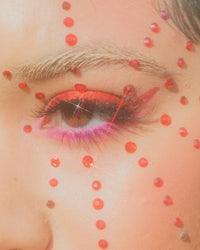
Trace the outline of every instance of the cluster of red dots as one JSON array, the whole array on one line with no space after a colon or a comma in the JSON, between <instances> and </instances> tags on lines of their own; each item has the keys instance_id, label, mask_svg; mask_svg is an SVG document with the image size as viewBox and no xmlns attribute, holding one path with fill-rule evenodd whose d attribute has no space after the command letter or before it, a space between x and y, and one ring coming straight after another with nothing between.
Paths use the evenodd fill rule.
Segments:
<instances>
[{"instance_id":1,"label":"cluster of red dots","mask_svg":"<svg viewBox=\"0 0 200 250\"><path fill-rule=\"evenodd\" d=\"M77 36L75 34L71 33L70 33L66 35L65 40L65 41L68 46L75 46L77 44L78 40ZM67 28L72 28L74 25L74 19L72 17L68 16L64 18L63 23ZM68 11L71 9L71 4L69 2L65 1L62 4L62 6L63 10Z\"/></svg>"}]
</instances>

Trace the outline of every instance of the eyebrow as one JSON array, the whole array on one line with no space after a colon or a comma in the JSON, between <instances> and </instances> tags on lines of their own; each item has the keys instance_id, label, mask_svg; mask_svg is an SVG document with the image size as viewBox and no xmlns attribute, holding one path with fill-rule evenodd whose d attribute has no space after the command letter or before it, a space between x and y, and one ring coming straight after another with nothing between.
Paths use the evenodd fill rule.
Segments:
<instances>
[{"instance_id":1,"label":"eyebrow","mask_svg":"<svg viewBox=\"0 0 200 250\"><path fill-rule=\"evenodd\" d=\"M130 67L130 61L133 59L137 60L139 63L137 70L152 75L162 78L172 75L171 74L168 69L163 65L151 57L127 47L120 47L116 45L107 43L92 42L94 43L87 44L80 46L76 46L72 48L50 55L45 58L42 58L38 60L26 62L14 68L14 72L17 77L26 81L44 81L48 79L56 78L62 76L71 71L72 66L75 66L77 69L82 70L96 69L101 67L119 65L123 67Z\"/></svg>"}]
</instances>

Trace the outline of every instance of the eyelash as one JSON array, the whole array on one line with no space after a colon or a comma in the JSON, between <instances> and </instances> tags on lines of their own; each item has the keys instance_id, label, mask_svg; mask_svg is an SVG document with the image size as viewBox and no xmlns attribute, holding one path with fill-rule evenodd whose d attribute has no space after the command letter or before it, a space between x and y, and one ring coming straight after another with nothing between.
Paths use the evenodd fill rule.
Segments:
<instances>
[{"instance_id":1,"label":"eyelash","mask_svg":"<svg viewBox=\"0 0 200 250\"><path fill-rule=\"evenodd\" d=\"M69 146L78 145L83 145L88 147L88 145L95 144L98 146L103 143L108 136L113 137L115 132L120 133L121 130L132 127L137 128L138 124L142 124L143 120L147 120L140 115L148 102L160 88L152 88L141 96L137 96L136 92L132 95L128 97L124 96L120 97L106 92L89 90L83 93L73 90L67 91L57 95L50 100L47 105L36 112L36 117L41 119L40 125L40 129L46 132L47 136L54 139L59 140L64 144L68 144ZM59 117L60 123L64 121L64 118L68 118L68 123L71 117L72 123L80 122L78 115L81 115L84 123L84 117L86 120L82 127L76 128L70 128L61 129L51 125L50 124L57 115ZM95 118L99 118L101 125L84 128Z\"/></svg>"}]
</instances>

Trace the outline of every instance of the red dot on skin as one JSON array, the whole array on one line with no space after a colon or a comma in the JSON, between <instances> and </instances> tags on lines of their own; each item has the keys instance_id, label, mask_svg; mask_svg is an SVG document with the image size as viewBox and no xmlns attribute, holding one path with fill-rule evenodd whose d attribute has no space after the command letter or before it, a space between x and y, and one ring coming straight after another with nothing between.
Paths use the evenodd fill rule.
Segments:
<instances>
[{"instance_id":1,"label":"red dot on skin","mask_svg":"<svg viewBox=\"0 0 200 250\"><path fill-rule=\"evenodd\" d=\"M3 76L8 80L12 80L12 73L10 71L6 70L2 72Z\"/></svg>"},{"instance_id":2,"label":"red dot on skin","mask_svg":"<svg viewBox=\"0 0 200 250\"><path fill-rule=\"evenodd\" d=\"M200 149L200 140L199 139L195 139L194 142L194 148L199 149Z\"/></svg>"},{"instance_id":3,"label":"red dot on skin","mask_svg":"<svg viewBox=\"0 0 200 250\"><path fill-rule=\"evenodd\" d=\"M70 46L75 46L77 44L78 40L77 36L74 34L68 34L65 39L66 43Z\"/></svg>"},{"instance_id":4,"label":"red dot on skin","mask_svg":"<svg viewBox=\"0 0 200 250\"><path fill-rule=\"evenodd\" d=\"M19 88L22 89L26 89L27 88L27 84L24 82L20 82L18 85Z\"/></svg>"},{"instance_id":5,"label":"red dot on skin","mask_svg":"<svg viewBox=\"0 0 200 250\"><path fill-rule=\"evenodd\" d=\"M32 131L32 126L30 125L25 125L23 129L25 133L31 133Z\"/></svg>"},{"instance_id":6,"label":"red dot on skin","mask_svg":"<svg viewBox=\"0 0 200 250\"><path fill-rule=\"evenodd\" d=\"M163 203L167 206L173 205L171 204L173 203L171 197L167 195L167 197L166 195L163 201Z\"/></svg>"},{"instance_id":7,"label":"red dot on skin","mask_svg":"<svg viewBox=\"0 0 200 250\"><path fill-rule=\"evenodd\" d=\"M51 159L51 165L56 168L60 166L60 159L57 157L55 157Z\"/></svg>"},{"instance_id":8,"label":"red dot on skin","mask_svg":"<svg viewBox=\"0 0 200 250\"><path fill-rule=\"evenodd\" d=\"M178 217L176 219L175 217L174 224L176 227L182 227L183 223L181 219Z\"/></svg>"},{"instance_id":9,"label":"red dot on skin","mask_svg":"<svg viewBox=\"0 0 200 250\"><path fill-rule=\"evenodd\" d=\"M85 167L89 168L93 167L94 163L94 160L91 156L87 155L82 158L82 162Z\"/></svg>"},{"instance_id":10,"label":"red dot on skin","mask_svg":"<svg viewBox=\"0 0 200 250\"><path fill-rule=\"evenodd\" d=\"M169 17L169 15L167 11L166 10L162 10L160 14L162 19L165 20L167 20Z\"/></svg>"},{"instance_id":11,"label":"red dot on skin","mask_svg":"<svg viewBox=\"0 0 200 250\"><path fill-rule=\"evenodd\" d=\"M51 187L56 187L58 184L58 180L54 178L50 180L49 183Z\"/></svg>"},{"instance_id":12,"label":"red dot on skin","mask_svg":"<svg viewBox=\"0 0 200 250\"><path fill-rule=\"evenodd\" d=\"M95 210L99 210L103 209L104 205L104 201L102 199L98 198L96 198L95 200L94 198L93 205L93 206Z\"/></svg>"},{"instance_id":13,"label":"red dot on skin","mask_svg":"<svg viewBox=\"0 0 200 250\"><path fill-rule=\"evenodd\" d=\"M135 59L131 59L133 60L130 60L129 65L135 69L138 69L140 65L139 61Z\"/></svg>"},{"instance_id":14,"label":"red dot on skin","mask_svg":"<svg viewBox=\"0 0 200 250\"><path fill-rule=\"evenodd\" d=\"M183 58L179 58L177 62L178 67L181 68L185 68L186 66L186 64Z\"/></svg>"},{"instance_id":15,"label":"red dot on skin","mask_svg":"<svg viewBox=\"0 0 200 250\"><path fill-rule=\"evenodd\" d=\"M87 91L87 87L83 84L75 84L74 86L75 90L76 90L81 93L83 93Z\"/></svg>"},{"instance_id":16,"label":"red dot on skin","mask_svg":"<svg viewBox=\"0 0 200 250\"><path fill-rule=\"evenodd\" d=\"M163 186L163 180L160 178L158 177L154 179L154 184L157 188L158 186L159 188Z\"/></svg>"},{"instance_id":17,"label":"red dot on skin","mask_svg":"<svg viewBox=\"0 0 200 250\"><path fill-rule=\"evenodd\" d=\"M125 150L129 153L134 153L137 149L137 145L133 142L130 141L126 143L125 146Z\"/></svg>"},{"instance_id":18,"label":"red dot on skin","mask_svg":"<svg viewBox=\"0 0 200 250\"><path fill-rule=\"evenodd\" d=\"M108 243L106 240L100 239L102 240L99 240L98 244L101 249L107 249L109 244Z\"/></svg>"},{"instance_id":19,"label":"red dot on skin","mask_svg":"<svg viewBox=\"0 0 200 250\"><path fill-rule=\"evenodd\" d=\"M189 40L186 44L186 49L189 51L193 51L194 49L194 44L190 41Z\"/></svg>"},{"instance_id":20,"label":"red dot on skin","mask_svg":"<svg viewBox=\"0 0 200 250\"><path fill-rule=\"evenodd\" d=\"M36 98L40 100L43 100L45 97L44 93L40 92L37 92L35 95Z\"/></svg>"},{"instance_id":21,"label":"red dot on skin","mask_svg":"<svg viewBox=\"0 0 200 250\"><path fill-rule=\"evenodd\" d=\"M139 166L142 167L147 167L148 165L148 160L145 158L140 158L138 162Z\"/></svg>"},{"instance_id":22,"label":"red dot on skin","mask_svg":"<svg viewBox=\"0 0 200 250\"><path fill-rule=\"evenodd\" d=\"M186 137L188 134L188 132L186 128L182 127L180 128L179 129L179 133L182 137Z\"/></svg>"},{"instance_id":23,"label":"red dot on skin","mask_svg":"<svg viewBox=\"0 0 200 250\"><path fill-rule=\"evenodd\" d=\"M98 220L97 219L96 224L97 229L102 230L104 230L106 227L106 223L102 220Z\"/></svg>"},{"instance_id":24,"label":"red dot on skin","mask_svg":"<svg viewBox=\"0 0 200 250\"><path fill-rule=\"evenodd\" d=\"M154 33L158 33L160 30L160 26L158 24L154 22L154 24L153 22L150 26L150 28Z\"/></svg>"},{"instance_id":25,"label":"red dot on skin","mask_svg":"<svg viewBox=\"0 0 200 250\"><path fill-rule=\"evenodd\" d=\"M92 189L96 191L100 190L102 186L101 182L97 180L96 180L94 181L93 181L92 185Z\"/></svg>"},{"instance_id":26,"label":"red dot on skin","mask_svg":"<svg viewBox=\"0 0 200 250\"><path fill-rule=\"evenodd\" d=\"M55 207L55 202L51 200L48 200L46 204L47 207L51 209Z\"/></svg>"},{"instance_id":27,"label":"red dot on skin","mask_svg":"<svg viewBox=\"0 0 200 250\"><path fill-rule=\"evenodd\" d=\"M168 77L165 81L165 88L170 89L174 88L174 79L172 77Z\"/></svg>"},{"instance_id":28,"label":"red dot on skin","mask_svg":"<svg viewBox=\"0 0 200 250\"><path fill-rule=\"evenodd\" d=\"M165 126L169 126L172 122L171 117L169 115L165 114L163 114L160 119L161 124Z\"/></svg>"},{"instance_id":29,"label":"red dot on skin","mask_svg":"<svg viewBox=\"0 0 200 250\"><path fill-rule=\"evenodd\" d=\"M72 27L74 25L74 21L73 18L69 17L65 17L67 18L64 18L63 22L65 26L70 27Z\"/></svg>"},{"instance_id":30,"label":"red dot on skin","mask_svg":"<svg viewBox=\"0 0 200 250\"><path fill-rule=\"evenodd\" d=\"M187 97L183 96L181 96L180 101L181 104L183 105L187 105L188 104L188 100Z\"/></svg>"},{"instance_id":31,"label":"red dot on skin","mask_svg":"<svg viewBox=\"0 0 200 250\"><path fill-rule=\"evenodd\" d=\"M152 47L153 45L153 41L150 37L146 37L144 40L144 45L147 47Z\"/></svg>"},{"instance_id":32,"label":"red dot on skin","mask_svg":"<svg viewBox=\"0 0 200 250\"><path fill-rule=\"evenodd\" d=\"M65 1L62 3L62 8L65 10L69 10L71 8L71 4L69 2Z\"/></svg>"}]
</instances>

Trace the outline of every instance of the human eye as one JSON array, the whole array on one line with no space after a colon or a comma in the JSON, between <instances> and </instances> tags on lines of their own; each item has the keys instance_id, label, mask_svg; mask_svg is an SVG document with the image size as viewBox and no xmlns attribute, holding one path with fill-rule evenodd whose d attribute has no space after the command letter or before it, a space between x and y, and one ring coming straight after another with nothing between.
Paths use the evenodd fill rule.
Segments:
<instances>
[{"instance_id":1,"label":"human eye","mask_svg":"<svg viewBox=\"0 0 200 250\"><path fill-rule=\"evenodd\" d=\"M139 96L137 94L134 86L130 85L124 87L124 90L121 96L113 94L108 92L89 89L77 83L78 87L75 85L74 89L62 92L54 96L41 108L37 112L37 116L40 120L39 125L39 129L49 137L62 142L62 144L67 144L71 146L76 145L89 145L94 144L99 145L106 139L110 137L112 138L117 134L121 134L121 131L130 128L135 128L143 122L142 111L150 100L157 92L160 89L156 87L151 89Z\"/></svg>"}]
</instances>

